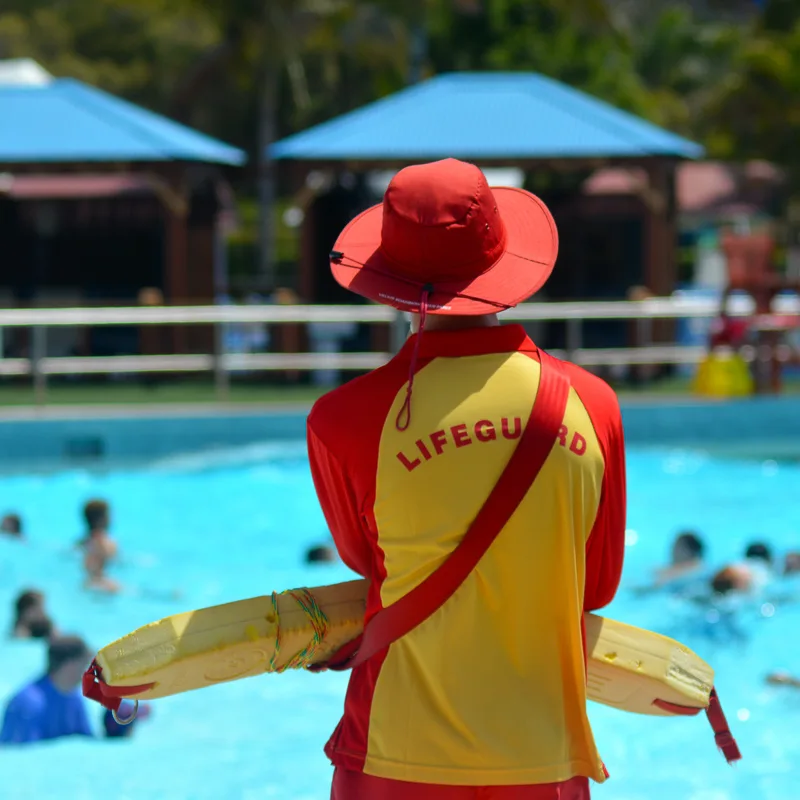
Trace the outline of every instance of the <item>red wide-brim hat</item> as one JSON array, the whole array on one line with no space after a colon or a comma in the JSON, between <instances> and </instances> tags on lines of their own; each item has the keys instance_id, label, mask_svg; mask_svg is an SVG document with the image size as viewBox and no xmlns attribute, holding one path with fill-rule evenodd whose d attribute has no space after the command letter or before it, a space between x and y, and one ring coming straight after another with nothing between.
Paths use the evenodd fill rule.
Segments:
<instances>
[{"instance_id":1,"label":"red wide-brim hat","mask_svg":"<svg viewBox=\"0 0 800 800\"><path fill-rule=\"evenodd\" d=\"M429 314L473 315L497 313L526 300L543 286L553 269L558 254L558 233L550 212L538 197L521 189L505 187L489 188L481 171L473 165L451 159L439 162L407 168L396 175L382 203L369 208L353 219L340 234L331 253L332 274L341 286L369 299L407 312L419 311L425 294Z\"/></svg>"}]
</instances>

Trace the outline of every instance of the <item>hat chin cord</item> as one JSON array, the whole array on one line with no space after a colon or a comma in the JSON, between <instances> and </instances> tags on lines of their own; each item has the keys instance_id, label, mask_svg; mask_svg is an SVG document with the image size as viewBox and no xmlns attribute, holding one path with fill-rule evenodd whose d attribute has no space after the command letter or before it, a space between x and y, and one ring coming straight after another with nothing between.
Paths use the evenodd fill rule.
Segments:
<instances>
[{"instance_id":1,"label":"hat chin cord","mask_svg":"<svg viewBox=\"0 0 800 800\"><path fill-rule=\"evenodd\" d=\"M411 423L411 407L413 386L418 360L421 339L423 334L428 312L429 299L434 290L433 284L425 284L421 291L419 307L419 326L409 366L409 375L404 402L396 417L395 426L398 431L406 431Z\"/></svg>"}]
</instances>

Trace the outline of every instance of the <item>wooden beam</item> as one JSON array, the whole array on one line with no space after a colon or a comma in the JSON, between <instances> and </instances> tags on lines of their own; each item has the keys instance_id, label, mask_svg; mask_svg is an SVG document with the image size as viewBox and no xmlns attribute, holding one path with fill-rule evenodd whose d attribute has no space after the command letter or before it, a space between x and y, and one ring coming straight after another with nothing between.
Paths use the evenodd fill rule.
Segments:
<instances>
[{"instance_id":1,"label":"wooden beam","mask_svg":"<svg viewBox=\"0 0 800 800\"><path fill-rule=\"evenodd\" d=\"M644 246L645 270L645 285L655 296L668 296L675 290L678 279L676 204L675 191L675 164L665 160L659 160L650 162L646 167L649 183L647 193ZM673 341L675 325L674 320L655 320L652 324L652 342Z\"/></svg>"},{"instance_id":2,"label":"wooden beam","mask_svg":"<svg viewBox=\"0 0 800 800\"><path fill-rule=\"evenodd\" d=\"M666 161L650 163L647 167L649 185L645 194L647 210L645 244L645 277L647 287L657 296L669 295L675 288L678 276L677 265L677 238L675 192L675 166Z\"/></svg>"},{"instance_id":3,"label":"wooden beam","mask_svg":"<svg viewBox=\"0 0 800 800\"><path fill-rule=\"evenodd\" d=\"M189 295L188 264L188 197L184 177L182 173L171 175L167 184L169 193L162 194L164 214L165 247L164 258L164 280L168 302L172 305L182 305L187 302ZM172 326L172 344L174 353L186 353L187 333L184 326Z\"/></svg>"}]
</instances>

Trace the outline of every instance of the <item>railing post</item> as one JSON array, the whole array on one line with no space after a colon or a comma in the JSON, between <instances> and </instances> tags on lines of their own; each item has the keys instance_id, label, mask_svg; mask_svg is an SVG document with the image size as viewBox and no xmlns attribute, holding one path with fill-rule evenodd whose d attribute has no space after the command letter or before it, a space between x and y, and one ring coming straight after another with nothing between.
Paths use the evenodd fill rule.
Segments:
<instances>
[{"instance_id":1,"label":"railing post","mask_svg":"<svg viewBox=\"0 0 800 800\"><path fill-rule=\"evenodd\" d=\"M573 361L574 353L582 347L582 319L575 317L570 317L566 322L566 339L567 359Z\"/></svg>"},{"instance_id":2,"label":"railing post","mask_svg":"<svg viewBox=\"0 0 800 800\"><path fill-rule=\"evenodd\" d=\"M408 337L409 328L409 324L405 317L405 313L401 311L397 310L394 318L391 324L391 349L393 355L399 352Z\"/></svg>"},{"instance_id":3,"label":"railing post","mask_svg":"<svg viewBox=\"0 0 800 800\"><path fill-rule=\"evenodd\" d=\"M226 363L225 324L217 320L214 324L214 372L215 394L218 401L228 400L230 383L229 374Z\"/></svg>"},{"instance_id":4,"label":"railing post","mask_svg":"<svg viewBox=\"0 0 800 800\"><path fill-rule=\"evenodd\" d=\"M31 369L33 375L34 393L34 400L37 405L41 405L46 402L47 386L47 376L43 369L43 361L46 355L47 337L47 328L42 326L34 326L32 330Z\"/></svg>"},{"instance_id":5,"label":"railing post","mask_svg":"<svg viewBox=\"0 0 800 800\"><path fill-rule=\"evenodd\" d=\"M653 321L652 317L640 317L636 320L637 336L636 346L639 348L649 348L653 340ZM658 365L648 364L639 364L631 367L640 382L651 380L655 377Z\"/></svg>"},{"instance_id":6,"label":"railing post","mask_svg":"<svg viewBox=\"0 0 800 800\"><path fill-rule=\"evenodd\" d=\"M638 337L637 346L642 347L647 347L652 344L653 334L653 319L650 317L640 317L637 319Z\"/></svg>"}]
</instances>

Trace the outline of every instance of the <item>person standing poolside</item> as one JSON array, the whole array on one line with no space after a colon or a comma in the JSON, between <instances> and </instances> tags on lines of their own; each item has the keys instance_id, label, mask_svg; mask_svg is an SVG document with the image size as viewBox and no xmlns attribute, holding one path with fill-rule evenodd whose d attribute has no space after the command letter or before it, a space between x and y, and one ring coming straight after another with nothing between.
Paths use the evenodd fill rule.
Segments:
<instances>
[{"instance_id":1,"label":"person standing poolside","mask_svg":"<svg viewBox=\"0 0 800 800\"><path fill-rule=\"evenodd\" d=\"M542 201L522 189L490 188L478 167L452 159L402 169L390 183L383 202L351 221L337 241L330 259L335 280L356 293L412 314L412 335L390 363L323 396L308 417L308 451L318 497L343 562L369 581L366 621L419 585L454 550L492 490L516 448L540 385L542 355L520 325L501 326L496 313L521 303L543 286L555 263L558 243L554 221ZM623 562L626 495L623 432L617 398L607 384L573 364L559 362L571 384L566 412L546 461L520 505L464 584L426 621L352 671L342 719L325 748L334 766L333 800L459 800L478 797L488 800L586 800L590 781L607 778L586 713L586 652L583 613L609 604L617 591Z\"/></svg>"},{"instance_id":2,"label":"person standing poolside","mask_svg":"<svg viewBox=\"0 0 800 800\"><path fill-rule=\"evenodd\" d=\"M53 637L49 642L47 674L25 688L10 700L7 706L0 735L0 744L25 744L74 735L92 736L84 699L79 688L84 671L91 660L91 653L83 640L75 636Z\"/></svg>"}]
</instances>

